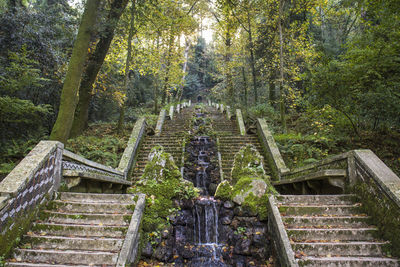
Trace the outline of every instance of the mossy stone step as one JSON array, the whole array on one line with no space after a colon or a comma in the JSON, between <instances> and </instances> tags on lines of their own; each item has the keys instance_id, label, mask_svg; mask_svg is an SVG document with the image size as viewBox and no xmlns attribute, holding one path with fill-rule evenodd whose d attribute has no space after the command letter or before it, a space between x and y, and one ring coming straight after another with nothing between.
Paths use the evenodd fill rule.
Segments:
<instances>
[{"instance_id":1,"label":"mossy stone step","mask_svg":"<svg viewBox=\"0 0 400 267\"><path fill-rule=\"evenodd\" d=\"M55 236L51 236L47 235L43 236L33 234L31 235L24 236L24 240L25 248L29 245L29 249L45 249L68 250L70 249L77 250L106 251L119 252L122 246L124 239L122 238L88 237L73 237Z\"/></svg>"},{"instance_id":2,"label":"mossy stone step","mask_svg":"<svg viewBox=\"0 0 400 267\"><path fill-rule=\"evenodd\" d=\"M318 267L324 266L351 267L378 267L376 266L383 267L399 267L400 263L398 260L389 258L381 257L319 257L307 256L302 258L298 262L299 266Z\"/></svg>"},{"instance_id":3,"label":"mossy stone step","mask_svg":"<svg viewBox=\"0 0 400 267\"><path fill-rule=\"evenodd\" d=\"M317 228L337 228L352 227L350 228L358 227L365 228L370 225L371 218L367 216L337 216L333 217L319 216L321 217L315 216L283 216L282 220L285 226L293 228L297 227L312 228L312 227Z\"/></svg>"},{"instance_id":4,"label":"mossy stone step","mask_svg":"<svg viewBox=\"0 0 400 267\"><path fill-rule=\"evenodd\" d=\"M46 210L42 212L47 218L48 222L68 224L75 224L98 225L116 225L125 226L129 225L131 214L126 214L104 213L71 213L59 212Z\"/></svg>"},{"instance_id":5,"label":"mossy stone step","mask_svg":"<svg viewBox=\"0 0 400 267\"><path fill-rule=\"evenodd\" d=\"M65 192L61 192L60 195L59 199L63 201L89 202L108 203L130 203L134 204L135 202L136 196L131 194L106 194L84 193L86 194L79 193Z\"/></svg>"},{"instance_id":6,"label":"mossy stone step","mask_svg":"<svg viewBox=\"0 0 400 267\"><path fill-rule=\"evenodd\" d=\"M110 211L120 213L131 213L134 208L134 204L127 202L123 203L89 202L88 201L82 202L70 201L60 200L56 200L52 202L53 208L59 212L85 213L109 213Z\"/></svg>"},{"instance_id":7,"label":"mossy stone step","mask_svg":"<svg viewBox=\"0 0 400 267\"><path fill-rule=\"evenodd\" d=\"M367 241L376 240L379 235L378 232L378 228L361 228L327 229L315 229L291 228L287 229L287 233L290 239L296 242L300 242L306 240L312 240L316 241L321 240L326 240L330 241L334 240L345 241Z\"/></svg>"},{"instance_id":8,"label":"mossy stone step","mask_svg":"<svg viewBox=\"0 0 400 267\"><path fill-rule=\"evenodd\" d=\"M56 236L66 236L89 237L96 237L117 238L121 238L125 236L127 230L127 226L105 226L102 224L96 225L76 224L72 224L52 223L47 222L43 223L34 223L31 231L35 234L42 236L50 233L51 235Z\"/></svg>"},{"instance_id":9,"label":"mossy stone step","mask_svg":"<svg viewBox=\"0 0 400 267\"><path fill-rule=\"evenodd\" d=\"M14 258L18 261L22 261L22 258L26 262L33 262L59 264L73 264L100 265L104 264L109 265L115 265L119 254L115 252L93 251L67 250L45 250L23 249L15 249L14 254Z\"/></svg>"},{"instance_id":10,"label":"mossy stone step","mask_svg":"<svg viewBox=\"0 0 400 267\"><path fill-rule=\"evenodd\" d=\"M352 204L350 205L328 205L320 206L322 205L298 206L280 205L278 208L282 215L295 215L299 216L304 215L342 215L340 216L347 215L353 215L362 214L359 204Z\"/></svg>"},{"instance_id":11,"label":"mossy stone step","mask_svg":"<svg viewBox=\"0 0 400 267\"><path fill-rule=\"evenodd\" d=\"M322 242L318 243L294 243L293 248L297 251L301 251L309 256L330 256L334 255L355 256L382 256L384 251L385 247L389 243L385 242Z\"/></svg>"},{"instance_id":12,"label":"mossy stone step","mask_svg":"<svg viewBox=\"0 0 400 267\"><path fill-rule=\"evenodd\" d=\"M331 205L329 204L348 205L353 204L357 199L356 195L350 194L346 194L348 195L280 195L276 196L277 201L281 203L282 204L302 205L313 204L320 204Z\"/></svg>"}]
</instances>

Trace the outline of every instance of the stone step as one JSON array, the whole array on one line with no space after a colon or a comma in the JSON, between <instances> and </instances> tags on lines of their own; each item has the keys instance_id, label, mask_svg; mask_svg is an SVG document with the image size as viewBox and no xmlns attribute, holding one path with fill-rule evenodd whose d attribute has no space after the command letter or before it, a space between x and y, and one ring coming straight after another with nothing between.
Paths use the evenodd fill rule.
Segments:
<instances>
[{"instance_id":1,"label":"stone step","mask_svg":"<svg viewBox=\"0 0 400 267\"><path fill-rule=\"evenodd\" d=\"M362 214L360 208L360 204L355 204L349 205L317 205L303 206L281 205L277 207L283 216L290 215L295 215L299 216L304 215L340 215L342 216L347 215Z\"/></svg>"},{"instance_id":2,"label":"stone step","mask_svg":"<svg viewBox=\"0 0 400 267\"><path fill-rule=\"evenodd\" d=\"M335 266L358 267L362 266L365 267L374 267L378 266L383 267L383 266L388 267L399 267L400 262L398 260L389 258L379 257L317 257L307 256L298 261L299 266L306 266L315 267L328 266L326 267Z\"/></svg>"},{"instance_id":3,"label":"stone step","mask_svg":"<svg viewBox=\"0 0 400 267\"><path fill-rule=\"evenodd\" d=\"M280 195L276 196L277 202L280 204L304 204L302 205L312 204L316 205L317 204L324 204L328 205L332 204L345 205L349 205L354 203L357 199L356 195L350 194L346 195Z\"/></svg>"},{"instance_id":4,"label":"stone step","mask_svg":"<svg viewBox=\"0 0 400 267\"><path fill-rule=\"evenodd\" d=\"M105 226L101 224L94 225L78 224L49 223L48 223L34 223L32 228L32 232L39 235L50 233L55 236L66 236L89 237L96 237L117 238L124 237L127 230L127 226L113 226L111 225Z\"/></svg>"},{"instance_id":5,"label":"stone step","mask_svg":"<svg viewBox=\"0 0 400 267\"><path fill-rule=\"evenodd\" d=\"M330 217L320 216L322 217L314 216L283 216L282 218L283 222L286 227L295 228L303 227L306 228L351 228L360 227L365 228L370 224L371 218L367 216L340 216Z\"/></svg>"},{"instance_id":6,"label":"stone step","mask_svg":"<svg viewBox=\"0 0 400 267\"><path fill-rule=\"evenodd\" d=\"M86 265L80 265L72 264L74 265L58 264L54 264L38 263L20 262L9 262L4 266L8 267L7 266L13 267L11 266L20 267L89 267ZM100 265L103 267L110 267L115 265ZM90 265L94 267L96 266L92 265Z\"/></svg>"},{"instance_id":7,"label":"stone step","mask_svg":"<svg viewBox=\"0 0 400 267\"><path fill-rule=\"evenodd\" d=\"M320 229L314 229L292 228L288 228L287 231L289 238L296 242L299 242L305 240L328 240L351 241L366 241L377 240L379 235L378 233L378 229L373 227L368 228L342 228Z\"/></svg>"},{"instance_id":8,"label":"stone step","mask_svg":"<svg viewBox=\"0 0 400 267\"><path fill-rule=\"evenodd\" d=\"M118 253L110 252L91 251L69 250L45 250L23 249L14 249L14 258L18 261L32 262L41 263L64 264L87 264L85 265L102 264L111 265L116 263L118 257Z\"/></svg>"},{"instance_id":9,"label":"stone step","mask_svg":"<svg viewBox=\"0 0 400 267\"><path fill-rule=\"evenodd\" d=\"M124 238L116 238L94 237L73 237L53 236L49 235L43 236L32 234L33 235L24 236L24 247L30 245L29 249L44 249L67 250L71 249L76 250L106 251L110 251L117 252L121 249Z\"/></svg>"},{"instance_id":10,"label":"stone step","mask_svg":"<svg viewBox=\"0 0 400 267\"><path fill-rule=\"evenodd\" d=\"M61 192L60 195L59 199L63 201L87 202L110 203L135 203L134 198L135 200L136 196L131 194L106 194L84 193L79 193Z\"/></svg>"},{"instance_id":11,"label":"stone step","mask_svg":"<svg viewBox=\"0 0 400 267\"><path fill-rule=\"evenodd\" d=\"M59 212L85 213L109 213L110 211L120 213L129 213L133 211L134 207L133 203L110 203L88 202L89 201L81 202L57 200L56 200L52 202L53 208Z\"/></svg>"},{"instance_id":12,"label":"stone step","mask_svg":"<svg viewBox=\"0 0 400 267\"><path fill-rule=\"evenodd\" d=\"M131 214L125 213L127 214L103 213L66 213L46 210L42 212L47 216L47 221L49 222L67 224L75 224L98 225L116 225L123 226L128 225L130 220Z\"/></svg>"},{"instance_id":13,"label":"stone step","mask_svg":"<svg viewBox=\"0 0 400 267\"><path fill-rule=\"evenodd\" d=\"M294 251L298 252L302 252L308 256L333 256L331 255L340 256L372 256L376 257L383 256L384 246L388 244L388 242L329 242L309 243L306 242L302 243L295 243L292 245Z\"/></svg>"}]
</instances>

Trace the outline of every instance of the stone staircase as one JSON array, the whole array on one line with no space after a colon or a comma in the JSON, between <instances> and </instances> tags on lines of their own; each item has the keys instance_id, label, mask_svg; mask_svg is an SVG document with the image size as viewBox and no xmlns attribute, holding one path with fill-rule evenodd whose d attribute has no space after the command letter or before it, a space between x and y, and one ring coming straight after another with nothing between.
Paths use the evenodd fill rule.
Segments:
<instances>
[{"instance_id":1,"label":"stone staircase","mask_svg":"<svg viewBox=\"0 0 400 267\"><path fill-rule=\"evenodd\" d=\"M385 256L389 244L379 238L378 229L370 223L370 217L362 213L361 208L361 204L357 202L357 197L354 195L280 195L276 197L276 202L284 226L297 262L299 266L400 266L400 262L396 259Z\"/></svg>"},{"instance_id":2,"label":"stone staircase","mask_svg":"<svg viewBox=\"0 0 400 267\"><path fill-rule=\"evenodd\" d=\"M115 266L128 228L135 204L135 195L125 194L101 194L79 193L60 193L59 198L51 202L47 208L41 211L40 219L36 221L31 229L23 238L18 248L14 250L13 258L7 261L6 266L24 266L28 267L39 266L45 267L50 266Z\"/></svg>"},{"instance_id":3,"label":"stone staircase","mask_svg":"<svg viewBox=\"0 0 400 267\"><path fill-rule=\"evenodd\" d=\"M188 128L189 121L193 111L193 107L189 107L182 109L180 113L174 115L174 120L165 120L164 125L163 123L162 131L160 136L152 135L154 136L147 136L144 140L142 144L137 157L136 164L133 170L133 174L132 179L134 181L138 180L142 176L145 167L148 161L148 156L151 150L154 146L159 145L163 146L166 152L170 153L173 157L177 165L180 166L182 156L183 146L183 134Z\"/></svg>"},{"instance_id":4,"label":"stone staircase","mask_svg":"<svg viewBox=\"0 0 400 267\"><path fill-rule=\"evenodd\" d=\"M227 120L225 114L219 113L221 112L212 107L207 107L209 112L211 113L212 123L212 127L217 133L219 141L219 151L221 155L223 175L224 175L224 179L229 179L231 176L231 172L233 165L235 155L241 148L247 144L251 144L255 146L262 156L263 155L262 148L257 135L253 134L249 134L241 136L235 119ZM269 166L265 163L267 163L264 159L264 168L267 174L270 174Z\"/></svg>"}]
</instances>

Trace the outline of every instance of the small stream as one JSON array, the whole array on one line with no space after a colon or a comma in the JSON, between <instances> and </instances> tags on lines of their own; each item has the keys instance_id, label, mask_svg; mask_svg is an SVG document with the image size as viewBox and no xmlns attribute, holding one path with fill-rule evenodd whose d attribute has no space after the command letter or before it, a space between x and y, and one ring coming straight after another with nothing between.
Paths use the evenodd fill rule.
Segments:
<instances>
[{"instance_id":1,"label":"small stream","mask_svg":"<svg viewBox=\"0 0 400 267\"><path fill-rule=\"evenodd\" d=\"M212 196L219 181L219 176L216 154L216 146L215 141L208 136L195 136L187 146L187 150L190 155L186 165L185 179L191 180L196 187L200 189L200 197L194 200L192 211L192 215L194 220L193 229L193 235L190 246L192 249L193 255L188 266L228 266L223 261L221 251L223 245L219 243L219 230L220 226L219 217L221 202L214 199ZM194 125L195 129L202 126L203 120L199 119ZM200 113L196 113L196 118L203 118L204 114Z\"/></svg>"}]
</instances>

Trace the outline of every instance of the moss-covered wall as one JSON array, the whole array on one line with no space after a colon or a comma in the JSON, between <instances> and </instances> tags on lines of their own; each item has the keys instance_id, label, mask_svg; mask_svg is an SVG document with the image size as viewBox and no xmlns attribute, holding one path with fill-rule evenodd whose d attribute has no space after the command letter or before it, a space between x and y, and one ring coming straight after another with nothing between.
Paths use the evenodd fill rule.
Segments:
<instances>
[{"instance_id":1,"label":"moss-covered wall","mask_svg":"<svg viewBox=\"0 0 400 267\"><path fill-rule=\"evenodd\" d=\"M363 183L359 182L349 190L361 198L362 208L365 213L372 217L372 221L378 228L383 239L391 242L389 250L387 253L400 258L400 208L392 201L374 183Z\"/></svg>"}]
</instances>

